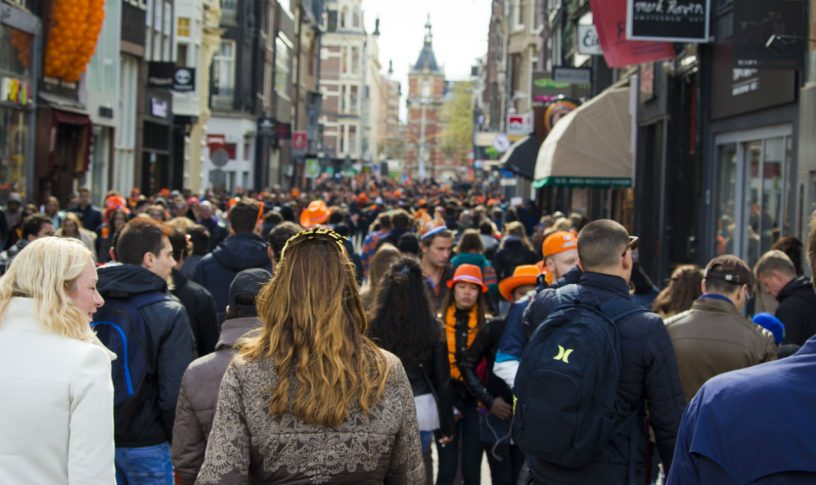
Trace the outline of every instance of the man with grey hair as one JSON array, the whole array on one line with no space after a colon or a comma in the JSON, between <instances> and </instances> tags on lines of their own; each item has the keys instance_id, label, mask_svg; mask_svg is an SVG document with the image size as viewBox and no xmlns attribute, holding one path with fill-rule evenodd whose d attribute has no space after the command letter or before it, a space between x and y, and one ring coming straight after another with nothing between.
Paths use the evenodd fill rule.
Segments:
<instances>
[{"instance_id":1,"label":"man with grey hair","mask_svg":"<svg viewBox=\"0 0 816 485\"><path fill-rule=\"evenodd\" d=\"M797 276L795 266L791 260L784 252L777 250L771 250L764 254L755 265L755 274L762 290L779 300L779 305L775 313L776 317L784 323L785 331L784 344L803 345L805 341L816 333L816 293L809 278L805 276Z\"/></svg>"},{"instance_id":2,"label":"man with grey hair","mask_svg":"<svg viewBox=\"0 0 816 485\"><path fill-rule=\"evenodd\" d=\"M617 319L610 315L619 331L620 376L616 392L617 418L610 439L590 462L576 468L534 457L530 460L533 483L642 483L646 481L647 458L647 426L652 428L664 471L670 468L676 434L685 403L671 341L662 320L655 314L639 308L631 300L628 286L633 267L632 252L637 247L637 237L630 237L623 225L611 220L598 220L586 225L579 234L577 244L579 256L584 271L574 292L578 303L602 311L613 306L631 305L630 310ZM537 295L526 311L525 318L528 325L539 326L562 304L561 293L569 286L558 289L545 289ZM574 353L572 364L578 365L585 354ZM517 390L521 378L517 374L515 383ZM576 405L565 403L565 409Z\"/></svg>"}]
</instances>

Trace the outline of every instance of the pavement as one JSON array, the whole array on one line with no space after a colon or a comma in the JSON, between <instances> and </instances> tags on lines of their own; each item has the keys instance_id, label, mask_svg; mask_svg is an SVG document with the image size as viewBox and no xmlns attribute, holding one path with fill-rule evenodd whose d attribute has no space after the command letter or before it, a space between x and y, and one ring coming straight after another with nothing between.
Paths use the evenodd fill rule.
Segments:
<instances>
[{"instance_id":1,"label":"pavement","mask_svg":"<svg viewBox=\"0 0 816 485\"><path fill-rule=\"evenodd\" d=\"M490 485L492 482L490 474L489 464L488 463L487 456L484 452L482 456L481 475L481 485ZM432 446L432 456L434 471L434 478L436 478L436 474L438 470L437 456L436 445ZM461 480L460 483L456 485L461 485Z\"/></svg>"}]
</instances>

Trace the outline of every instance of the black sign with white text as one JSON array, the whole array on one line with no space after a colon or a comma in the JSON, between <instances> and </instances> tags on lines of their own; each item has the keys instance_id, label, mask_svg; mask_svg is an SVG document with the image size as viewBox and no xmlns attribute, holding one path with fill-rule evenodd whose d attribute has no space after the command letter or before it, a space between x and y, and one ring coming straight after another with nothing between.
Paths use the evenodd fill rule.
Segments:
<instances>
[{"instance_id":1,"label":"black sign with white text","mask_svg":"<svg viewBox=\"0 0 816 485\"><path fill-rule=\"evenodd\" d=\"M710 0L628 0L627 7L627 39L632 40L666 41L688 43L707 43L709 38L710 10Z\"/></svg>"}]
</instances>

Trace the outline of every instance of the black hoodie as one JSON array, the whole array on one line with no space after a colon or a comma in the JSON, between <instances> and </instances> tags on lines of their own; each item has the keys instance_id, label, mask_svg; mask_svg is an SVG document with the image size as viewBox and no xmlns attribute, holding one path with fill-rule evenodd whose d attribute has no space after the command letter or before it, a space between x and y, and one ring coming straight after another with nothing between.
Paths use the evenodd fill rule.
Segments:
<instances>
[{"instance_id":1,"label":"black hoodie","mask_svg":"<svg viewBox=\"0 0 816 485\"><path fill-rule=\"evenodd\" d=\"M785 333L784 344L790 344L803 345L805 341L816 333L816 293L810 280L804 276L800 276L789 282L776 297L780 304L776 311L776 316L785 324Z\"/></svg>"},{"instance_id":2,"label":"black hoodie","mask_svg":"<svg viewBox=\"0 0 816 485\"><path fill-rule=\"evenodd\" d=\"M258 236L252 233L242 233L229 237L220 244L211 253L204 256L196 267L192 280L204 287L211 293L214 299L219 322L223 322L226 317L226 307L228 303L228 293L229 287L236 274L243 270L251 268L261 268L271 272L271 266L267 251L267 244Z\"/></svg>"},{"instance_id":3,"label":"black hoodie","mask_svg":"<svg viewBox=\"0 0 816 485\"><path fill-rule=\"evenodd\" d=\"M194 342L186 311L178 301L172 299L147 305L140 310L147 325L150 342L147 347L150 354L152 368L139 392L143 402L141 409L125 427L115 429L115 443L117 447L142 447L160 444L171 440L177 398L183 374L186 368L195 357ZM117 298L126 299L148 292L167 293L167 282L148 270L138 265L123 264L117 266L103 267L98 270L98 290L105 299Z\"/></svg>"}]
</instances>

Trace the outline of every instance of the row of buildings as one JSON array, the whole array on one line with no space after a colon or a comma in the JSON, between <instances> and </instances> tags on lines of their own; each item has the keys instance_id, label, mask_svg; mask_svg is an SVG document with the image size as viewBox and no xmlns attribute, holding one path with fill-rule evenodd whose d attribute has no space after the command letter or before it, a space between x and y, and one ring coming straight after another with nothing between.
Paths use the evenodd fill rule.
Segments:
<instances>
[{"instance_id":1,"label":"row of buildings","mask_svg":"<svg viewBox=\"0 0 816 485\"><path fill-rule=\"evenodd\" d=\"M404 149L399 118L400 85L383 72L378 50L379 27L366 33L362 0L47 0L0 0L0 204L14 190L35 201L53 195L64 201L79 186L89 186L98 201L110 189L129 194L134 187L146 193L185 188L200 193L211 188L234 192L240 187L257 190L302 186L327 172L350 171L375 166L387 156L401 156Z\"/></svg>"},{"instance_id":2,"label":"row of buildings","mask_svg":"<svg viewBox=\"0 0 816 485\"><path fill-rule=\"evenodd\" d=\"M805 239L816 204L816 53L811 28L816 22L813 1L716 0L673 3L656 0L493 0L487 55L477 70L478 88L474 142L478 158L493 159L507 194L533 198L546 210L578 210L594 217L613 216L625 222L641 239L640 264L655 281L664 282L675 265L684 262L703 263L717 254L735 253L751 264L784 235Z\"/></svg>"}]
</instances>

